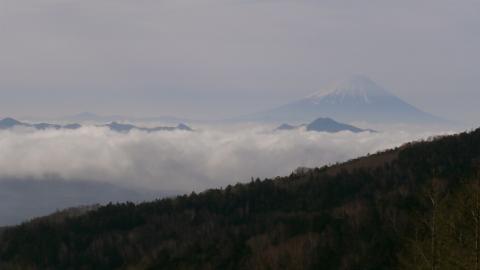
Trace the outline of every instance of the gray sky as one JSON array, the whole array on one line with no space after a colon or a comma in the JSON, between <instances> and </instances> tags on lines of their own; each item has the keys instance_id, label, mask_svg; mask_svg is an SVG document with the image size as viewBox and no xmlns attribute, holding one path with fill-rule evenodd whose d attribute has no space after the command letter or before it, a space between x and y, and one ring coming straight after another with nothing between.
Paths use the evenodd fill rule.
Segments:
<instances>
[{"instance_id":1,"label":"gray sky","mask_svg":"<svg viewBox=\"0 0 480 270\"><path fill-rule=\"evenodd\" d=\"M215 118L247 113L281 104L316 91L332 81L353 74L365 74L405 100L425 110L443 117L478 124L480 90L478 86L480 55L480 0L409 0L395 1L373 0L315 0L54 0L0 0L0 116L56 116L86 111L108 114L119 114L141 116L174 115L186 117Z\"/></svg>"}]
</instances>

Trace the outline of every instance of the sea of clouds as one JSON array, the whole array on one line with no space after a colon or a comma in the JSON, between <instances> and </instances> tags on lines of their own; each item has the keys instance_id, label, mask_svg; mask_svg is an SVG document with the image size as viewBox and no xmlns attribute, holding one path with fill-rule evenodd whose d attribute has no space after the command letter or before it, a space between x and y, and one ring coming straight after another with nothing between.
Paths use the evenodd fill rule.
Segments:
<instances>
[{"instance_id":1,"label":"sea of clouds","mask_svg":"<svg viewBox=\"0 0 480 270\"><path fill-rule=\"evenodd\" d=\"M273 132L270 127L254 126L231 128L206 127L194 132L179 131L150 133L139 131L133 131L129 133L118 133L101 127L87 126L77 130L46 130L42 131L22 130L6 130L0 132L0 179L34 179L40 181L53 178L68 181L86 180L104 182L124 187L154 190L198 191L248 181L253 177L263 178L287 175L299 166L314 167L345 161L362 155L397 146L409 141L423 139L439 133L402 131L372 133L368 132L359 133L343 132L332 134L300 130Z\"/></svg>"}]
</instances>

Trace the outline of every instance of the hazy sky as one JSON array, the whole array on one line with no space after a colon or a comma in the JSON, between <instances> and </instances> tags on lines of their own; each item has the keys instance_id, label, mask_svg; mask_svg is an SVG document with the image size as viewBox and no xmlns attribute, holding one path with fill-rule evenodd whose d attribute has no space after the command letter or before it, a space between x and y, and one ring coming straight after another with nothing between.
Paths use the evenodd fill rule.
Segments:
<instances>
[{"instance_id":1,"label":"hazy sky","mask_svg":"<svg viewBox=\"0 0 480 270\"><path fill-rule=\"evenodd\" d=\"M400 1L362 0L136 0L0 0L0 116L55 116L87 111L100 113L144 116L163 115L210 118L242 114L281 104L316 91L331 81L353 74L365 74L399 96L422 109L444 117L478 124L480 90L478 86L480 55L480 0L404 0Z\"/></svg>"}]
</instances>

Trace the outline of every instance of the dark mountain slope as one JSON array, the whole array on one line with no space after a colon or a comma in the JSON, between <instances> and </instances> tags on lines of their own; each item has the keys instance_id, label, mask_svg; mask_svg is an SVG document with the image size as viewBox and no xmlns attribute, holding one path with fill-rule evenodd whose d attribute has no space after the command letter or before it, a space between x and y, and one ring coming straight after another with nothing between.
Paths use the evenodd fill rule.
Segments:
<instances>
[{"instance_id":1,"label":"dark mountain slope","mask_svg":"<svg viewBox=\"0 0 480 270\"><path fill-rule=\"evenodd\" d=\"M7 229L0 237L0 269L396 269L399 263L399 256L407 246L405 241L415 235L416 215L430 216L431 209L425 206L425 195L427 190L438 190L445 193L452 192L476 177L480 155L480 129L473 132L439 138L432 141L412 143L399 148L334 166L301 171L282 178L258 180L225 188L137 205L131 204L108 205L79 217L73 217L57 222L42 220Z\"/></svg>"}]
</instances>

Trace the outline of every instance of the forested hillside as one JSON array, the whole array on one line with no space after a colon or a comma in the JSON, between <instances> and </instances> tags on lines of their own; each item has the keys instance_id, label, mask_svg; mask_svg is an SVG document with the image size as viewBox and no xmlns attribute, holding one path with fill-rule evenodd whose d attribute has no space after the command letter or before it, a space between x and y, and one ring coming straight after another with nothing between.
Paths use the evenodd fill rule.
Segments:
<instances>
[{"instance_id":1,"label":"forested hillside","mask_svg":"<svg viewBox=\"0 0 480 270\"><path fill-rule=\"evenodd\" d=\"M402 147L330 167L299 170L287 177L252 181L248 183L137 205L129 203L105 206L83 215L40 219L4 230L0 240L0 269L421 269L479 269L480 247L480 129L472 132L409 144Z\"/></svg>"}]
</instances>

